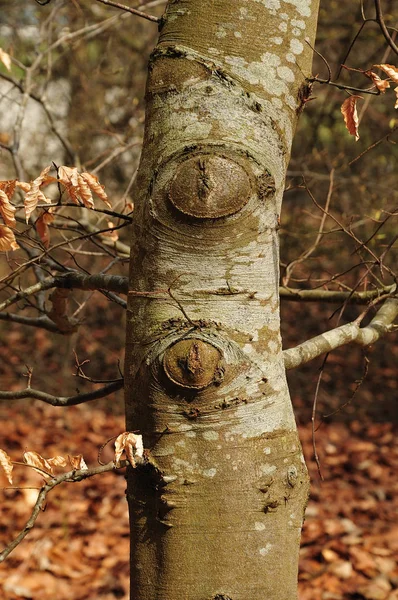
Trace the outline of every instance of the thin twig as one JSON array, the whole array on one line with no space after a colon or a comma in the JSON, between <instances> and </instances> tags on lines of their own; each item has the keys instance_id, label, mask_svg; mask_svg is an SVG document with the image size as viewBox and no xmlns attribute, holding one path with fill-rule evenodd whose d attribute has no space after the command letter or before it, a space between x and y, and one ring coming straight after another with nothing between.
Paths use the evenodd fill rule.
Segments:
<instances>
[{"instance_id":1,"label":"thin twig","mask_svg":"<svg viewBox=\"0 0 398 600\"><path fill-rule=\"evenodd\" d=\"M109 384L90 392L82 393L67 397L55 396L29 387L18 391L0 391L0 400L13 400L30 398L40 400L53 406L65 407L66 406L75 406L87 402L101 398L103 398L123 388L124 384L124 379L118 379Z\"/></svg>"},{"instance_id":2,"label":"thin twig","mask_svg":"<svg viewBox=\"0 0 398 600\"><path fill-rule=\"evenodd\" d=\"M160 22L160 18L148 14L141 11L119 3L112 0L96 0L97 2L117 8L143 18L152 22L158 23Z\"/></svg>"}]
</instances>

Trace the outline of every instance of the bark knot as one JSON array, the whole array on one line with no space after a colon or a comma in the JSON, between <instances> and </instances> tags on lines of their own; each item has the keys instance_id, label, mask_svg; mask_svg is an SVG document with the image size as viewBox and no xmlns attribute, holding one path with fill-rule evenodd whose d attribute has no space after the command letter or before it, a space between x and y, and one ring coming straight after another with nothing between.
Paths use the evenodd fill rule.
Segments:
<instances>
[{"instance_id":1,"label":"bark knot","mask_svg":"<svg viewBox=\"0 0 398 600\"><path fill-rule=\"evenodd\" d=\"M252 190L252 185L250 177L242 165L227 157L215 154L200 154L186 159L179 165L170 185L168 196L169 200L178 211L186 215L200 219L215 219L225 217L234 214L243 208L249 200Z\"/></svg>"},{"instance_id":2,"label":"bark knot","mask_svg":"<svg viewBox=\"0 0 398 600\"><path fill-rule=\"evenodd\" d=\"M223 369L221 362L221 353L216 347L211 344L198 339L187 339L176 342L165 351L163 362L163 368L168 379L177 385L185 388L202 389L213 383L220 383L220 373Z\"/></svg>"}]
</instances>

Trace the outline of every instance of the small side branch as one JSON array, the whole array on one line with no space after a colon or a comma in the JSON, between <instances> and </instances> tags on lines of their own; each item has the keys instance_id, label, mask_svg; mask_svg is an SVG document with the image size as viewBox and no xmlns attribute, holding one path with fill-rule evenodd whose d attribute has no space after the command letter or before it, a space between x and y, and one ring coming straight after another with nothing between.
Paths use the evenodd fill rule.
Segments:
<instances>
[{"instance_id":1,"label":"small side branch","mask_svg":"<svg viewBox=\"0 0 398 600\"><path fill-rule=\"evenodd\" d=\"M25 299L40 292L54 288L92 290L103 290L127 294L128 288L128 281L126 277L121 276L97 274L99 275L89 275L73 271L65 274L43 279L37 283L16 293L0 304L0 312L21 300Z\"/></svg>"},{"instance_id":2,"label":"small side branch","mask_svg":"<svg viewBox=\"0 0 398 600\"><path fill-rule=\"evenodd\" d=\"M124 379L120 378L98 389L85 393L77 394L69 397L55 396L29 387L18 391L0 391L0 400L13 400L30 398L40 400L50 405L63 407L68 406L73 406L101 398L103 398L123 388L124 384Z\"/></svg>"},{"instance_id":3,"label":"small side branch","mask_svg":"<svg viewBox=\"0 0 398 600\"><path fill-rule=\"evenodd\" d=\"M374 343L381 337L394 329L393 324L398 315L398 299L394 298L390 298L385 301L368 326L361 328L358 322L349 323L326 332L307 341L294 348L283 351L285 366L287 370L303 365L319 356L349 343L354 343L364 346Z\"/></svg>"},{"instance_id":4,"label":"small side branch","mask_svg":"<svg viewBox=\"0 0 398 600\"><path fill-rule=\"evenodd\" d=\"M304 289L298 289L282 286L280 288L280 299L299 302L305 302L340 303L344 302L352 304L366 304L370 301L387 294L394 293L396 289L396 284L395 284L372 290L356 292L342 291L334 291L319 289L306 290Z\"/></svg>"}]
</instances>

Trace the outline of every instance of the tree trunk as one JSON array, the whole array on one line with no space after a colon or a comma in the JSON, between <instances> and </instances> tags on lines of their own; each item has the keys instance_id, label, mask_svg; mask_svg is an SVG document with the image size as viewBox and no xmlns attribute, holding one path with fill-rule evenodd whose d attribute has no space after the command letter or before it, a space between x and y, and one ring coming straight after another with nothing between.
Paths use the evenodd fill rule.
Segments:
<instances>
[{"instance_id":1,"label":"tree trunk","mask_svg":"<svg viewBox=\"0 0 398 600\"><path fill-rule=\"evenodd\" d=\"M296 120L305 98L305 76L310 74L312 51L317 20L318 0L170 0L162 21L159 42L152 55L149 67L145 137L135 193L136 204L132 246L125 377L127 429L140 431L159 470L142 467L128 472L128 497L131 520L131 544L132 600L291 600L297 597L297 568L300 533L308 491L308 478L299 442L288 391L281 348L278 287L279 279L277 231L285 176Z\"/></svg>"}]
</instances>

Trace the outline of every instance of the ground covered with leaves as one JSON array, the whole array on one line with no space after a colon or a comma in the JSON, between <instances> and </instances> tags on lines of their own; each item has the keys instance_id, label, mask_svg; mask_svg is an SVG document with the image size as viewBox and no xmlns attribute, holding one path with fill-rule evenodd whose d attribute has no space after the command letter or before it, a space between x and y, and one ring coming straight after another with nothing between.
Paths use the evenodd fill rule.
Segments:
<instances>
[{"instance_id":1,"label":"ground covered with leaves","mask_svg":"<svg viewBox=\"0 0 398 600\"><path fill-rule=\"evenodd\" d=\"M299 600L398 600L398 452L397 427L389 423L367 424L355 420L349 424L333 423L322 426L315 435L324 482L320 478L313 456L311 424L300 426L301 437L311 473L312 489L304 527L300 563ZM29 598L45 600L128 599L128 567L129 537L124 475L105 473L80 483L63 484L51 492L44 512L40 515L35 527L0 567L0 598L6 600ZM1 409L2 432L0 445L16 460L20 460L24 450L35 450L47 457L62 454L83 454L89 467L96 465L98 448L108 439L123 431L123 417L113 415L93 405L57 409L35 402L28 405L21 404ZM0 533L1 550L24 527L36 498L41 477L29 468L16 465L14 469L15 484L21 489L2 489ZM103 452L103 462L112 460L112 443ZM0 485L7 486L7 481L3 478Z\"/></svg>"}]
</instances>

